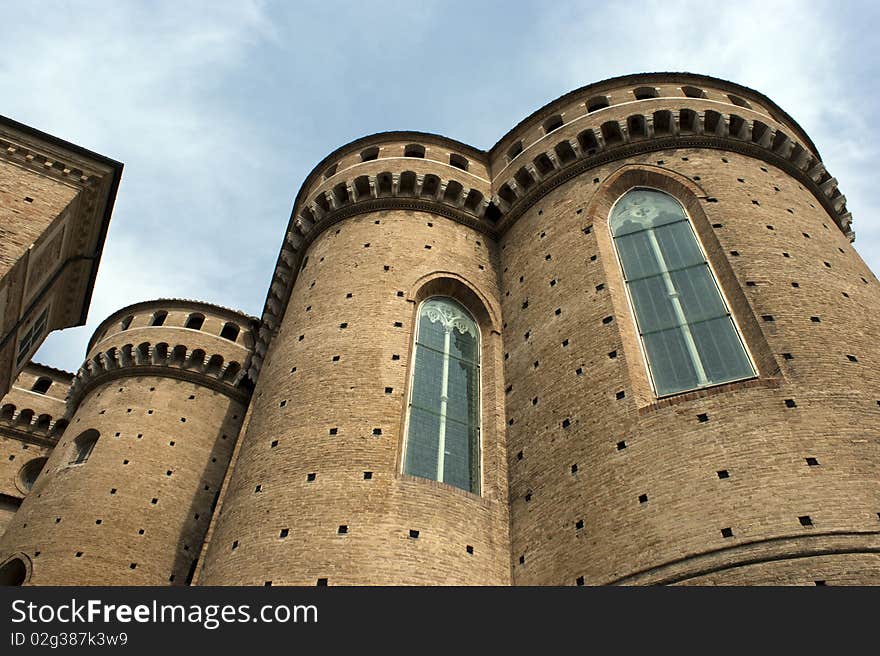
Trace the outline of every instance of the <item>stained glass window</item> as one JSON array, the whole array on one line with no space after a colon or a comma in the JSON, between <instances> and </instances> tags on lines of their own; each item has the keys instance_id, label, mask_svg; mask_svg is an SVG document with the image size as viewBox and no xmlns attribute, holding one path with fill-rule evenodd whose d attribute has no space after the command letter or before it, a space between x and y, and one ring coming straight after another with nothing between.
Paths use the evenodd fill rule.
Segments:
<instances>
[{"instance_id":1,"label":"stained glass window","mask_svg":"<svg viewBox=\"0 0 880 656\"><path fill-rule=\"evenodd\" d=\"M474 493L480 493L480 344L478 327L472 317L460 304L447 297L433 297L422 303L419 311L414 353L413 372L409 403L404 463L404 473L447 483Z\"/></svg>"},{"instance_id":2,"label":"stained glass window","mask_svg":"<svg viewBox=\"0 0 880 656\"><path fill-rule=\"evenodd\" d=\"M638 188L629 191L618 200L611 213L610 224L656 393L660 396L756 376L755 371L733 320L683 207L672 196L656 190Z\"/></svg>"}]
</instances>

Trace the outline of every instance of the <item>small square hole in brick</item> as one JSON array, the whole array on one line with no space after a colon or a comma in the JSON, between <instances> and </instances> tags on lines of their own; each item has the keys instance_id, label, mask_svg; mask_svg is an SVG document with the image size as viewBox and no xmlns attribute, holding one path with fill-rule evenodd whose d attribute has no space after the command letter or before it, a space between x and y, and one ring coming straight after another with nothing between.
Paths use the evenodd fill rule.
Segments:
<instances>
[{"instance_id":1,"label":"small square hole in brick","mask_svg":"<svg viewBox=\"0 0 880 656\"><path fill-rule=\"evenodd\" d=\"M95 523L97 524L95 525L101 525L102 523L102 519L96 519Z\"/></svg>"},{"instance_id":2,"label":"small square hole in brick","mask_svg":"<svg viewBox=\"0 0 880 656\"><path fill-rule=\"evenodd\" d=\"M420 530L410 529L409 532L409 537L413 539L418 539L420 534Z\"/></svg>"},{"instance_id":3,"label":"small square hole in brick","mask_svg":"<svg viewBox=\"0 0 880 656\"><path fill-rule=\"evenodd\" d=\"M524 456L524 454L522 450L520 450L516 455L516 459L518 460L522 460Z\"/></svg>"},{"instance_id":4,"label":"small square hole in brick","mask_svg":"<svg viewBox=\"0 0 880 656\"><path fill-rule=\"evenodd\" d=\"M597 292L600 291L604 290L605 286L604 283L601 283L597 285L596 284L595 289Z\"/></svg>"},{"instance_id":5,"label":"small square hole in brick","mask_svg":"<svg viewBox=\"0 0 880 656\"><path fill-rule=\"evenodd\" d=\"M400 360L400 358L399 354L393 354L391 358L392 361L396 361Z\"/></svg>"},{"instance_id":6,"label":"small square hole in brick","mask_svg":"<svg viewBox=\"0 0 880 656\"><path fill-rule=\"evenodd\" d=\"M537 360L533 362L533 368L535 369L539 368L539 360L538 362Z\"/></svg>"},{"instance_id":7,"label":"small square hole in brick","mask_svg":"<svg viewBox=\"0 0 880 656\"><path fill-rule=\"evenodd\" d=\"M297 371L297 367L295 366L291 368L290 373L295 373Z\"/></svg>"},{"instance_id":8,"label":"small square hole in brick","mask_svg":"<svg viewBox=\"0 0 880 656\"><path fill-rule=\"evenodd\" d=\"M774 226L770 225L767 225L766 228L771 231L775 230Z\"/></svg>"},{"instance_id":9,"label":"small square hole in brick","mask_svg":"<svg viewBox=\"0 0 880 656\"><path fill-rule=\"evenodd\" d=\"M260 485L256 485L254 491L256 493L257 493L261 492L262 488L262 486Z\"/></svg>"},{"instance_id":10,"label":"small square hole in brick","mask_svg":"<svg viewBox=\"0 0 880 656\"><path fill-rule=\"evenodd\" d=\"M82 557L83 553L84 552L76 552L75 555L76 558L78 558Z\"/></svg>"},{"instance_id":11,"label":"small square hole in brick","mask_svg":"<svg viewBox=\"0 0 880 656\"><path fill-rule=\"evenodd\" d=\"M123 461L123 465L125 465L129 464L130 461L128 459L124 459Z\"/></svg>"},{"instance_id":12,"label":"small square hole in brick","mask_svg":"<svg viewBox=\"0 0 880 656\"><path fill-rule=\"evenodd\" d=\"M552 258L551 254L546 254L545 257L545 261L548 261L552 259Z\"/></svg>"},{"instance_id":13,"label":"small square hole in brick","mask_svg":"<svg viewBox=\"0 0 880 656\"><path fill-rule=\"evenodd\" d=\"M348 326L347 322L343 322L339 324L339 328L342 329L346 329Z\"/></svg>"},{"instance_id":14,"label":"small square hole in brick","mask_svg":"<svg viewBox=\"0 0 880 656\"><path fill-rule=\"evenodd\" d=\"M372 433L375 437L376 436L382 435L382 429L380 428L373 428Z\"/></svg>"},{"instance_id":15,"label":"small square hole in brick","mask_svg":"<svg viewBox=\"0 0 880 656\"><path fill-rule=\"evenodd\" d=\"M403 326L402 322L394 322L394 327L399 328Z\"/></svg>"},{"instance_id":16,"label":"small square hole in brick","mask_svg":"<svg viewBox=\"0 0 880 656\"><path fill-rule=\"evenodd\" d=\"M848 354L847 356L846 354L847 359L851 362L858 362L858 358L856 356Z\"/></svg>"},{"instance_id":17,"label":"small square hole in brick","mask_svg":"<svg viewBox=\"0 0 880 656\"><path fill-rule=\"evenodd\" d=\"M302 341L304 338L304 334L301 334L300 336L299 334L298 341Z\"/></svg>"},{"instance_id":18,"label":"small square hole in brick","mask_svg":"<svg viewBox=\"0 0 880 656\"><path fill-rule=\"evenodd\" d=\"M530 502L532 498L532 492L527 492L524 497L525 502Z\"/></svg>"},{"instance_id":19,"label":"small square hole in brick","mask_svg":"<svg viewBox=\"0 0 880 656\"><path fill-rule=\"evenodd\" d=\"M811 467L818 466L819 466L819 463L816 457L806 457L805 460L807 465Z\"/></svg>"},{"instance_id":20,"label":"small square hole in brick","mask_svg":"<svg viewBox=\"0 0 880 656\"><path fill-rule=\"evenodd\" d=\"M474 547L471 545L466 545L466 551L467 553L472 555L474 552Z\"/></svg>"},{"instance_id":21,"label":"small square hole in brick","mask_svg":"<svg viewBox=\"0 0 880 656\"><path fill-rule=\"evenodd\" d=\"M730 255L736 257L740 256L740 254L738 251L732 250L734 251L730 251Z\"/></svg>"},{"instance_id":22,"label":"small square hole in brick","mask_svg":"<svg viewBox=\"0 0 880 656\"><path fill-rule=\"evenodd\" d=\"M648 502L648 495L646 494L640 494L638 498L640 504L644 504Z\"/></svg>"},{"instance_id":23,"label":"small square hole in brick","mask_svg":"<svg viewBox=\"0 0 880 656\"><path fill-rule=\"evenodd\" d=\"M144 529L139 529L138 532L139 535L144 535L145 531Z\"/></svg>"},{"instance_id":24,"label":"small square hole in brick","mask_svg":"<svg viewBox=\"0 0 880 656\"><path fill-rule=\"evenodd\" d=\"M622 450L627 448L627 445L625 441L619 441L616 446L617 446L617 450Z\"/></svg>"},{"instance_id":25,"label":"small square hole in brick","mask_svg":"<svg viewBox=\"0 0 880 656\"><path fill-rule=\"evenodd\" d=\"M533 406L537 405L539 401L538 397L534 397L531 401Z\"/></svg>"},{"instance_id":26,"label":"small square hole in brick","mask_svg":"<svg viewBox=\"0 0 880 656\"><path fill-rule=\"evenodd\" d=\"M801 525L806 527L807 526L812 526L813 524L811 517L807 515L803 516L799 516L798 519Z\"/></svg>"},{"instance_id":27,"label":"small square hole in brick","mask_svg":"<svg viewBox=\"0 0 880 656\"><path fill-rule=\"evenodd\" d=\"M753 287L757 285L758 284L754 281L746 281L746 286Z\"/></svg>"},{"instance_id":28,"label":"small square hole in brick","mask_svg":"<svg viewBox=\"0 0 880 656\"><path fill-rule=\"evenodd\" d=\"M152 498L151 500L151 504L154 505L156 505L158 502L158 498Z\"/></svg>"},{"instance_id":29,"label":"small square hole in brick","mask_svg":"<svg viewBox=\"0 0 880 656\"><path fill-rule=\"evenodd\" d=\"M626 397L625 396L625 392L626 391L622 390L617 392L615 396L617 400L621 400Z\"/></svg>"},{"instance_id":30,"label":"small square hole in brick","mask_svg":"<svg viewBox=\"0 0 880 656\"><path fill-rule=\"evenodd\" d=\"M571 467L571 472L572 474L576 474L578 471L578 465L576 464L572 464Z\"/></svg>"},{"instance_id":31,"label":"small square hole in brick","mask_svg":"<svg viewBox=\"0 0 880 656\"><path fill-rule=\"evenodd\" d=\"M723 226L723 224L719 223L713 223L712 226L714 228L722 228Z\"/></svg>"},{"instance_id":32,"label":"small square hole in brick","mask_svg":"<svg viewBox=\"0 0 880 656\"><path fill-rule=\"evenodd\" d=\"M270 445L270 448L275 448L278 446L279 442L278 440L273 440Z\"/></svg>"},{"instance_id":33,"label":"small square hole in brick","mask_svg":"<svg viewBox=\"0 0 880 656\"><path fill-rule=\"evenodd\" d=\"M524 341L526 341L529 339L530 335L530 331L527 331L523 336Z\"/></svg>"},{"instance_id":34,"label":"small square hole in brick","mask_svg":"<svg viewBox=\"0 0 880 656\"><path fill-rule=\"evenodd\" d=\"M785 399L784 403L787 408L793 408L797 407L797 406L796 402L792 399Z\"/></svg>"},{"instance_id":35,"label":"small square hole in brick","mask_svg":"<svg viewBox=\"0 0 880 656\"><path fill-rule=\"evenodd\" d=\"M334 427L329 429L329 435L337 435L338 433L338 428L336 427Z\"/></svg>"},{"instance_id":36,"label":"small square hole in brick","mask_svg":"<svg viewBox=\"0 0 880 656\"><path fill-rule=\"evenodd\" d=\"M272 581L265 581L264 583L264 587L272 587Z\"/></svg>"},{"instance_id":37,"label":"small square hole in brick","mask_svg":"<svg viewBox=\"0 0 880 656\"><path fill-rule=\"evenodd\" d=\"M347 534L348 532L348 526L346 525L339 525L337 532L338 534L343 535Z\"/></svg>"},{"instance_id":38,"label":"small square hole in brick","mask_svg":"<svg viewBox=\"0 0 880 656\"><path fill-rule=\"evenodd\" d=\"M595 255L591 255L589 259L591 260L589 261L596 261L597 259L597 255L593 254Z\"/></svg>"},{"instance_id":39,"label":"small square hole in brick","mask_svg":"<svg viewBox=\"0 0 880 656\"><path fill-rule=\"evenodd\" d=\"M334 355L332 358L332 362L337 362L339 361L341 356L339 355Z\"/></svg>"},{"instance_id":40,"label":"small square hole in brick","mask_svg":"<svg viewBox=\"0 0 880 656\"><path fill-rule=\"evenodd\" d=\"M287 403L287 401L285 400L283 400L279 402L279 407L285 407Z\"/></svg>"},{"instance_id":41,"label":"small square hole in brick","mask_svg":"<svg viewBox=\"0 0 880 656\"><path fill-rule=\"evenodd\" d=\"M577 577L576 584L578 586L584 586L585 584L585 580L583 576Z\"/></svg>"},{"instance_id":42,"label":"small square hole in brick","mask_svg":"<svg viewBox=\"0 0 880 656\"><path fill-rule=\"evenodd\" d=\"M591 225L584 227L582 230L585 235L587 235L591 234L592 230L592 225Z\"/></svg>"},{"instance_id":43,"label":"small square hole in brick","mask_svg":"<svg viewBox=\"0 0 880 656\"><path fill-rule=\"evenodd\" d=\"M762 315L762 320L766 322L774 322L776 318L772 315Z\"/></svg>"},{"instance_id":44,"label":"small square hole in brick","mask_svg":"<svg viewBox=\"0 0 880 656\"><path fill-rule=\"evenodd\" d=\"M784 258L789 258L791 257L789 253L787 252L783 252L782 254Z\"/></svg>"},{"instance_id":45,"label":"small square hole in brick","mask_svg":"<svg viewBox=\"0 0 880 656\"><path fill-rule=\"evenodd\" d=\"M724 538L728 538L733 537L733 533L732 528L728 527L721 529L721 533Z\"/></svg>"},{"instance_id":46,"label":"small square hole in brick","mask_svg":"<svg viewBox=\"0 0 880 656\"><path fill-rule=\"evenodd\" d=\"M790 360L794 359L794 356L790 353L782 353L782 357L786 360Z\"/></svg>"},{"instance_id":47,"label":"small square hole in brick","mask_svg":"<svg viewBox=\"0 0 880 656\"><path fill-rule=\"evenodd\" d=\"M609 352L608 355L609 359L616 359L618 354L616 350Z\"/></svg>"},{"instance_id":48,"label":"small square hole in brick","mask_svg":"<svg viewBox=\"0 0 880 656\"><path fill-rule=\"evenodd\" d=\"M287 528L283 528L285 529L281 529L279 535L279 539L283 539L288 537L289 533L289 529Z\"/></svg>"},{"instance_id":49,"label":"small square hole in brick","mask_svg":"<svg viewBox=\"0 0 880 656\"><path fill-rule=\"evenodd\" d=\"M832 268L832 266L829 262L825 261L823 263L825 267L830 268Z\"/></svg>"},{"instance_id":50,"label":"small square hole in brick","mask_svg":"<svg viewBox=\"0 0 880 656\"><path fill-rule=\"evenodd\" d=\"M725 479L729 478L730 475L728 470L720 470L716 472L719 479Z\"/></svg>"},{"instance_id":51,"label":"small square hole in brick","mask_svg":"<svg viewBox=\"0 0 880 656\"><path fill-rule=\"evenodd\" d=\"M820 317L816 316L811 316L810 318L811 322L817 323L821 322L821 321Z\"/></svg>"},{"instance_id":52,"label":"small square hole in brick","mask_svg":"<svg viewBox=\"0 0 880 656\"><path fill-rule=\"evenodd\" d=\"M826 581L824 580L815 580L814 583L815 586L826 586Z\"/></svg>"},{"instance_id":53,"label":"small square hole in brick","mask_svg":"<svg viewBox=\"0 0 880 656\"><path fill-rule=\"evenodd\" d=\"M173 473L172 470L167 470L166 472L166 476L170 477L172 474Z\"/></svg>"},{"instance_id":54,"label":"small square hole in brick","mask_svg":"<svg viewBox=\"0 0 880 656\"><path fill-rule=\"evenodd\" d=\"M117 489L116 488L112 488L110 491L111 496L112 495L114 495L117 493ZM61 521L59 520L61 519L57 520L55 521Z\"/></svg>"},{"instance_id":55,"label":"small square hole in brick","mask_svg":"<svg viewBox=\"0 0 880 656\"><path fill-rule=\"evenodd\" d=\"M702 423L707 422L709 421L709 417L707 413L701 413L697 415L698 422Z\"/></svg>"},{"instance_id":56,"label":"small square hole in brick","mask_svg":"<svg viewBox=\"0 0 880 656\"><path fill-rule=\"evenodd\" d=\"M307 481L310 482L314 482L316 479L316 473L308 473L307 476Z\"/></svg>"},{"instance_id":57,"label":"small square hole in brick","mask_svg":"<svg viewBox=\"0 0 880 656\"><path fill-rule=\"evenodd\" d=\"M558 316L560 315L562 311L561 308L556 308L554 312L555 315Z\"/></svg>"},{"instance_id":58,"label":"small square hole in brick","mask_svg":"<svg viewBox=\"0 0 880 656\"><path fill-rule=\"evenodd\" d=\"M561 344L563 346L561 347L566 347L569 345L569 341L568 339L564 339Z\"/></svg>"},{"instance_id":59,"label":"small square hole in brick","mask_svg":"<svg viewBox=\"0 0 880 656\"><path fill-rule=\"evenodd\" d=\"M557 280L556 279L552 279L549 283L549 286L553 287L557 284Z\"/></svg>"},{"instance_id":60,"label":"small square hole in brick","mask_svg":"<svg viewBox=\"0 0 880 656\"><path fill-rule=\"evenodd\" d=\"M570 419L566 418L561 423L563 429L568 428L570 425Z\"/></svg>"},{"instance_id":61,"label":"small square hole in brick","mask_svg":"<svg viewBox=\"0 0 880 656\"><path fill-rule=\"evenodd\" d=\"M800 286L798 282L792 282L791 285L794 288L799 288Z\"/></svg>"},{"instance_id":62,"label":"small square hole in brick","mask_svg":"<svg viewBox=\"0 0 880 656\"><path fill-rule=\"evenodd\" d=\"M385 387L384 389L384 393L387 394L389 394L393 393L393 388L391 387Z\"/></svg>"},{"instance_id":63,"label":"small square hole in brick","mask_svg":"<svg viewBox=\"0 0 880 656\"><path fill-rule=\"evenodd\" d=\"M239 544L238 541L233 541L231 548L233 550L237 549Z\"/></svg>"},{"instance_id":64,"label":"small square hole in brick","mask_svg":"<svg viewBox=\"0 0 880 656\"><path fill-rule=\"evenodd\" d=\"M607 325L613 322L613 316L607 316L602 319L602 323Z\"/></svg>"},{"instance_id":65,"label":"small square hole in brick","mask_svg":"<svg viewBox=\"0 0 880 656\"><path fill-rule=\"evenodd\" d=\"M363 479L366 480L371 480L373 477L373 472L371 471L367 471L363 472Z\"/></svg>"},{"instance_id":66,"label":"small square hole in brick","mask_svg":"<svg viewBox=\"0 0 880 656\"><path fill-rule=\"evenodd\" d=\"M524 555L520 555L519 558L519 564L521 564L521 565L525 563L525 557Z\"/></svg>"},{"instance_id":67,"label":"small square hole in brick","mask_svg":"<svg viewBox=\"0 0 880 656\"><path fill-rule=\"evenodd\" d=\"M387 272L388 271L390 270L390 266L388 265L384 265L383 268L383 270Z\"/></svg>"},{"instance_id":68,"label":"small square hole in brick","mask_svg":"<svg viewBox=\"0 0 880 656\"><path fill-rule=\"evenodd\" d=\"M584 525L584 520L580 519L575 522L575 530L579 530L583 529Z\"/></svg>"},{"instance_id":69,"label":"small square hole in brick","mask_svg":"<svg viewBox=\"0 0 880 656\"><path fill-rule=\"evenodd\" d=\"M583 374L583 369L580 367L578 367L575 371L576 375L578 376L582 376Z\"/></svg>"}]
</instances>

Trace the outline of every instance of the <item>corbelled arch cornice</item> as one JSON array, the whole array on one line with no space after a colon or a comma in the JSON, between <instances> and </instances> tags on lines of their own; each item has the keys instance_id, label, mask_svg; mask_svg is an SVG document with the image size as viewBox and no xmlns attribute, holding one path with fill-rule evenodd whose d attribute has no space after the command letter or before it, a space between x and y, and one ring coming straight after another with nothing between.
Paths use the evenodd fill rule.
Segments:
<instances>
[{"instance_id":1,"label":"corbelled arch cornice","mask_svg":"<svg viewBox=\"0 0 880 656\"><path fill-rule=\"evenodd\" d=\"M322 160L306 179L298 193L264 307L249 374L255 381L272 338L280 323L307 248L324 229L348 217L387 208L419 209L444 216L497 238L503 235L522 213L550 191L590 169L639 154L676 148L709 148L739 153L765 161L789 174L811 191L847 237L854 239L845 197L837 187L837 180L827 172L814 144L794 119L763 94L735 83L690 73L646 73L609 79L576 89L551 102L525 118L486 152L438 135L414 132L389 132L363 137L339 148ZM491 161L521 134L554 111L603 91L654 83L696 85L742 96L767 108L768 113L715 99L683 97L656 97L623 103L585 114L529 143L486 180L479 181L465 171L449 171L446 177L422 168L424 160L388 158L352 166L333 176L332 185L320 183L321 173L338 159L368 146L404 141L440 143L476 158L491 171Z\"/></svg>"}]
</instances>

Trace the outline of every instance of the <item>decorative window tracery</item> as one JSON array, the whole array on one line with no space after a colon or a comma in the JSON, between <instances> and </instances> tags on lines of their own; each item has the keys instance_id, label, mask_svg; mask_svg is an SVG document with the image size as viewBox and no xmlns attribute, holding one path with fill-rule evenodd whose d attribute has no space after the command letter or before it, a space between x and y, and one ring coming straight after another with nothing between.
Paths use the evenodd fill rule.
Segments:
<instances>
[{"instance_id":1,"label":"decorative window tracery","mask_svg":"<svg viewBox=\"0 0 880 656\"><path fill-rule=\"evenodd\" d=\"M662 396L752 377L756 374L741 337L684 209L672 196L654 189L634 188L620 197L611 211L610 226L656 394Z\"/></svg>"},{"instance_id":2,"label":"decorative window tracery","mask_svg":"<svg viewBox=\"0 0 880 656\"><path fill-rule=\"evenodd\" d=\"M440 481L474 493L480 493L480 335L476 322L460 304L448 297L432 297L422 303L418 315L404 457L404 472L411 475Z\"/></svg>"}]
</instances>

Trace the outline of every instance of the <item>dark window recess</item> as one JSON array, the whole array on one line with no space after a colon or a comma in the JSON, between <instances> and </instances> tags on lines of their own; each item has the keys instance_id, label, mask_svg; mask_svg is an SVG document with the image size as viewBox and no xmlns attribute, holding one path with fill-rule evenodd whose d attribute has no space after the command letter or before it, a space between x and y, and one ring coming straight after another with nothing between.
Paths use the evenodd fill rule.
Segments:
<instances>
[{"instance_id":1,"label":"dark window recess","mask_svg":"<svg viewBox=\"0 0 880 656\"><path fill-rule=\"evenodd\" d=\"M700 423L708 422L709 421L709 417L707 413L701 413L697 415L697 418Z\"/></svg>"},{"instance_id":2,"label":"dark window recess","mask_svg":"<svg viewBox=\"0 0 880 656\"><path fill-rule=\"evenodd\" d=\"M858 358L856 356L848 354L846 357L851 362L858 362Z\"/></svg>"},{"instance_id":3,"label":"dark window recess","mask_svg":"<svg viewBox=\"0 0 880 656\"><path fill-rule=\"evenodd\" d=\"M363 479L366 480L371 480L373 477L373 472L369 471L365 471L364 473L363 471Z\"/></svg>"},{"instance_id":4,"label":"dark window recess","mask_svg":"<svg viewBox=\"0 0 880 656\"><path fill-rule=\"evenodd\" d=\"M583 529L584 525L584 521L581 519L582 520L577 520L575 524L575 530L579 530Z\"/></svg>"},{"instance_id":5,"label":"dark window recess","mask_svg":"<svg viewBox=\"0 0 880 656\"><path fill-rule=\"evenodd\" d=\"M583 576L577 577L576 584L578 586L584 586L585 584L585 580Z\"/></svg>"},{"instance_id":6,"label":"dark window recess","mask_svg":"<svg viewBox=\"0 0 880 656\"><path fill-rule=\"evenodd\" d=\"M316 473L308 473L307 476L307 481L310 482L314 482L316 479Z\"/></svg>"},{"instance_id":7,"label":"dark window recess","mask_svg":"<svg viewBox=\"0 0 880 656\"><path fill-rule=\"evenodd\" d=\"M638 498L640 504L643 504L648 502L648 495L646 494L640 494Z\"/></svg>"},{"instance_id":8,"label":"dark window recess","mask_svg":"<svg viewBox=\"0 0 880 656\"><path fill-rule=\"evenodd\" d=\"M474 547L471 545L466 545L466 552L469 554L473 554L474 552Z\"/></svg>"},{"instance_id":9,"label":"dark window recess","mask_svg":"<svg viewBox=\"0 0 880 656\"><path fill-rule=\"evenodd\" d=\"M808 466L814 467L815 466L819 466L819 463L816 457L806 457L805 460Z\"/></svg>"},{"instance_id":10,"label":"dark window recess","mask_svg":"<svg viewBox=\"0 0 880 656\"><path fill-rule=\"evenodd\" d=\"M284 528L283 530L282 528L279 534L279 539L282 539L288 537L289 533L289 529L288 528Z\"/></svg>"},{"instance_id":11,"label":"dark window recess","mask_svg":"<svg viewBox=\"0 0 880 656\"><path fill-rule=\"evenodd\" d=\"M566 418L561 422L562 428L568 428L570 425L570 419Z\"/></svg>"},{"instance_id":12,"label":"dark window recess","mask_svg":"<svg viewBox=\"0 0 880 656\"><path fill-rule=\"evenodd\" d=\"M623 400L621 399L625 398L625 391L621 390L622 391L618 391L615 396L617 400Z\"/></svg>"},{"instance_id":13,"label":"dark window recess","mask_svg":"<svg viewBox=\"0 0 880 656\"><path fill-rule=\"evenodd\" d=\"M794 359L794 356L790 353L783 353L782 356L785 360L790 360Z\"/></svg>"},{"instance_id":14,"label":"dark window recess","mask_svg":"<svg viewBox=\"0 0 880 656\"><path fill-rule=\"evenodd\" d=\"M799 516L798 519L801 525L806 527L807 526L812 526L813 524L811 517L807 515L803 516Z\"/></svg>"},{"instance_id":15,"label":"dark window recess","mask_svg":"<svg viewBox=\"0 0 880 656\"><path fill-rule=\"evenodd\" d=\"M785 406L788 408L793 408L797 407L797 406L796 402L792 399L786 399L785 402Z\"/></svg>"},{"instance_id":16,"label":"dark window recess","mask_svg":"<svg viewBox=\"0 0 880 656\"><path fill-rule=\"evenodd\" d=\"M572 464L571 467L571 472L572 474L576 474L578 470L578 465L576 464Z\"/></svg>"},{"instance_id":17,"label":"dark window recess","mask_svg":"<svg viewBox=\"0 0 880 656\"><path fill-rule=\"evenodd\" d=\"M716 472L719 479L724 479L729 478L730 474L729 474L728 470L720 470Z\"/></svg>"},{"instance_id":18,"label":"dark window recess","mask_svg":"<svg viewBox=\"0 0 880 656\"><path fill-rule=\"evenodd\" d=\"M380 428L373 428L372 433L375 436L382 435L382 429Z\"/></svg>"},{"instance_id":19,"label":"dark window recess","mask_svg":"<svg viewBox=\"0 0 880 656\"><path fill-rule=\"evenodd\" d=\"M339 525L338 530L337 528L337 533L341 535L344 535L348 533L348 526L346 525Z\"/></svg>"},{"instance_id":20,"label":"dark window recess","mask_svg":"<svg viewBox=\"0 0 880 656\"><path fill-rule=\"evenodd\" d=\"M726 538L733 537L733 533L732 528L728 527L724 528L722 528L721 531L722 536Z\"/></svg>"},{"instance_id":21,"label":"dark window recess","mask_svg":"<svg viewBox=\"0 0 880 656\"><path fill-rule=\"evenodd\" d=\"M409 537L413 539L418 539L420 534L419 530L411 529L409 531Z\"/></svg>"},{"instance_id":22,"label":"dark window recess","mask_svg":"<svg viewBox=\"0 0 880 656\"><path fill-rule=\"evenodd\" d=\"M617 446L617 450L622 450L628 447L625 441L619 441L616 446Z\"/></svg>"}]
</instances>

